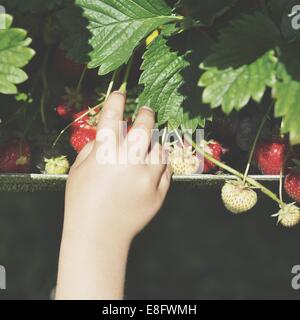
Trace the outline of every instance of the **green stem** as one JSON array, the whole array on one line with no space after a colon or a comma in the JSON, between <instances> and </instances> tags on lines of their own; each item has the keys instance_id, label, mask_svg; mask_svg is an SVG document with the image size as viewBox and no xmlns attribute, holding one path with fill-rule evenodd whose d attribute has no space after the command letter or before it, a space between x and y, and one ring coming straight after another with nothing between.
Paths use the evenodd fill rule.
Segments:
<instances>
[{"instance_id":1,"label":"green stem","mask_svg":"<svg viewBox=\"0 0 300 320\"><path fill-rule=\"evenodd\" d=\"M115 70L112 76L112 78L109 84L105 97L105 101L107 101L108 98L111 93L116 80L116 78L118 74L119 70Z\"/></svg>"},{"instance_id":2,"label":"green stem","mask_svg":"<svg viewBox=\"0 0 300 320\"><path fill-rule=\"evenodd\" d=\"M81 90L83 81L87 71L87 66L85 66L80 77L76 90L76 91L78 94Z\"/></svg>"},{"instance_id":3,"label":"green stem","mask_svg":"<svg viewBox=\"0 0 300 320\"><path fill-rule=\"evenodd\" d=\"M128 81L132 66L133 60L133 56L132 56L129 61L127 65L125 74L123 82L119 90L123 93L126 94L127 92L127 87Z\"/></svg>"},{"instance_id":4,"label":"green stem","mask_svg":"<svg viewBox=\"0 0 300 320\"><path fill-rule=\"evenodd\" d=\"M246 169L244 175L243 182L245 183L247 177L250 169L252 160L253 158L257 143L261 134L263 128L265 124L269 114L273 105L273 103L271 103L266 112L262 120L260 125L253 143L252 146L249 156Z\"/></svg>"},{"instance_id":5,"label":"green stem","mask_svg":"<svg viewBox=\"0 0 300 320\"><path fill-rule=\"evenodd\" d=\"M46 116L45 109L46 102L47 98L46 97L46 93L44 92L43 91L40 103L40 110L42 123L46 132L48 131Z\"/></svg>"},{"instance_id":6,"label":"green stem","mask_svg":"<svg viewBox=\"0 0 300 320\"><path fill-rule=\"evenodd\" d=\"M43 90L41 99L40 104L40 108L41 118L44 128L47 133L48 130L45 109L49 94L48 82L47 75L47 70L49 54L50 51L49 48L48 48L44 58L42 69L41 73L42 79Z\"/></svg>"},{"instance_id":7,"label":"green stem","mask_svg":"<svg viewBox=\"0 0 300 320\"><path fill-rule=\"evenodd\" d=\"M283 170L282 168L280 172L280 176L279 191L279 197L282 202L283 200Z\"/></svg>"},{"instance_id":8,"label":"green stem","mask_svg":"<svg viewBox=\"0 0 300 320\"><path fill-rule=\"evenodd\" d=\"M204 158L213 163L217 166L228 172L241 179L243 179L244 175L238 171L227 165L217 160L212 156L204 151L203 148L199 147L193 140L190 136L186 135L185 138L188 143L193 146L194 149L202 155L204 156ZM278 198L277 195L261 184L254 179L249 177L246 177L246 182L253 187L259 189L265 194L280 205L282 207L286 205L283 201Z\"/></svg>"}]
</instances>

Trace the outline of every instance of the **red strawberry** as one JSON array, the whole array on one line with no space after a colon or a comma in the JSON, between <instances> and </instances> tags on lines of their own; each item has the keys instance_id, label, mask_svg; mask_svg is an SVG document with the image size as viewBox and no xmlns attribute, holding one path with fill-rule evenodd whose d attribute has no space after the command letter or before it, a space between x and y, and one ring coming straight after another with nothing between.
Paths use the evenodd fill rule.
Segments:
<instances>
[{"instance_id":1,"label":"red strawberry","mask_svg":"<svg viewBox=\"0 0 300 320\"><path fill-rule=\"evenodd\" d=\"M76 109L72 106L70 106L66 103L61 103L56 107L56 111L59 116L64 119L70 119L72 116L76 111Z\"/></svg>"},{"instance_id":2,"label":"red strawberry","mask_svg":"<svg viewBox=\"0 0 300 320\"><path fill-rule=\"evenodd\" d=\"M67 78L75 78L80 76L84 69L84 65L79 64L75 62L67 57L65 51L59 48L55 51L55 66L58 71L64 76Z\"/></svg>"},{"instance_id":3,"label":"red strawberry","mask_svg":"<svg viewBox=\"0 0 300 320\"><path fill-rule=\"evenodd\" d=\"M284 166L288 152L288 148L286 142L280 138L276 138L271 140L262 142L257 145L255 152L255 159L261 172L266 175L279 175Z\"/></svg>"},{"instance_id":4,"label":"red strawberry","mask_svg":"<svg viewBox=\"0 0 300 320\"><path fill-rule=\"evenodd\" d=\"M65 119L71 119L72 117L78 110L87 109L89 105L93 104L93 103L92 99L84 97L82 93L75 89L70 88L66 87L65 90L65 94L62 98L60 104L56 107L56 111L59 116ZM76 120L76 115L75 118Z\"/></svg>"},{"instance_id":5,"label":"red strawberry","mask_svg":"<svg viewBox=\"0 0 300 320\"><path fill-rule=\"evenodd\" d=\"M29 172L31 165L31 153L29 144L24 140L17 138L12 138L4 145L0 149L0 173L24 173Z\"/></svg>"},{"instance_id":6,"label":"red strawberry","mask_svg":"<svg viewBox=\"0 0 300 320\"><path fill-rule=\"evenodd\" d=\"M78 153L84 148L87 143L96 139L96 129L88 129L81 128L77 129L73 129L71 133L70 140L70 142L73 147Z\"/></svg>"},{"instance_id":7,"label":"red strawberry","mask_svg":"<svg viewBox=\"0 0 300 320\"><path fill-rule=\"evenodd\" d=\"M83 128L88 129L95 128L97 127L98 119L98 110L94 110L90 109L87 108L75 114L74 113L72 117L73 119L72 128L74 129Z\"/></svg>"},{"instance_id":8,"label":"red strawberry","mask_svg":"<svg viewBox=\"0 0 300 320\"><path fill-rule=\"evenodd\" d=\"M218 141L212 140L208 142L204 147L205 152L213 156L216 160L221 161L222 159L222 157L227 151ZM207 173L211 172L216 169L217 169L217 166L213 163L210 161L206 159L204 159L203 173Z\"/></svg>"},{"instance_id":9,"label":"red strawberry","mask_svg":"<svg viewBox=\"0 0 300 320\"><path fill-rule=\"evenodd\" d=\"M72 116L74 121L71 127L71 133L70 142L74 149L79 153L87 143L96 139L96 134L98 119L97 115L98 115L97 110L92 110L86 109Z\"/></svg>"},{"instance_id":10,"label":"red strawberry","mask_svg":"<svg viewBox=\"0 0 300 320\"><path fill-rule=\"evenodd\" d=\"M290 197L297 202L299 202L300 204L300 172L292 172L286 176L284 186L285 190Z\"/></svg>"}]
</instances>

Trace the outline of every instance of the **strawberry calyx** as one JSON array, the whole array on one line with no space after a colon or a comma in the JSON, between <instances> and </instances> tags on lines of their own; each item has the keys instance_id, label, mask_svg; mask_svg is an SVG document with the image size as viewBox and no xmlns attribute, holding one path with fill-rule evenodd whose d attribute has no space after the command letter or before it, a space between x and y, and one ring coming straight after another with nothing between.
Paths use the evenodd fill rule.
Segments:
<instances>
[{"instance_id":1,"label":"strawberry calyx","mask_svg":"<svg viewBox=\"0 0 300 320\"><path fill-rule=\"evenodd\" d=\"M87 108L73 115L73 122L71 126L74 129L79 128L83 128L87 129L96 128L98 124L98 117L99 109L97 109Z\"/></svg>"},{"instance_id":2,"label":"strawberry calyx","mask_svg":"<svg viewBox=\"0 0 300 320\"><path fill-rule=\"evenodd\" d=\"M84 99L83 94L76 89L75 89L67 87L65 89L66 93L63 97L63 101L69 103L67 104L76 108L76 110L80 110L81 109L83 104L84 104Z\"/></svg>"}]
</instances>

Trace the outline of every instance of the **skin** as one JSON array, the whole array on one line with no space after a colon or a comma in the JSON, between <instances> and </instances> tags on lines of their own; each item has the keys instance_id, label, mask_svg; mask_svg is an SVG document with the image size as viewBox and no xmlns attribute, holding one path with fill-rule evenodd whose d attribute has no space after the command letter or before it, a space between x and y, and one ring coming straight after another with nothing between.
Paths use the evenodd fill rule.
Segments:
<instances>
[{"instance_id":1,"label":"skin","mask_svg":"<svg viewBox=\"0 0 300 320\"><path fill-rule=\"evenodd\" d=\"M79 155L70 172L66 190L64 224L61 245L57 286L56 299L76 300L80 299L103 300L111 299L116 300L123 299L124 291L125 274L128 254L132 240L155 216L163 204L170 185L171 175L166 164L166 154L158 143L150 148L152 133L155 123L155 116L151 109L145 107L140 109L138 116L130 132L125 136L118 125L123 118L126 98L121 92L113 92L105 104L100 115L96 142L89 143ZM104 163L103 149L108 146L102 138L102 133L108 131L114 133L117 138L116 144L112 143L108 147L116 146L118 154L123 155L125 151L133 147L136 140L140 142L140 156L146 163L135 164L130 161L124 164L119 161L112 163ZM149 164L149 160L152 156L161 158L160 164Z\"/></svg>"}]
</instances>

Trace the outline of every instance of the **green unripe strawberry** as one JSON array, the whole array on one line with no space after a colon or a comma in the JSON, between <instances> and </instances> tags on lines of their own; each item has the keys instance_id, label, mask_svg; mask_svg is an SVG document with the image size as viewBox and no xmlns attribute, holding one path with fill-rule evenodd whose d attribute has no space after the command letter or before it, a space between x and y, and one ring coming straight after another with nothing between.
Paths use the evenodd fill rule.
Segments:
<instances>
[{"instance_id":1,"label":"green unripe strawberry","mask_svg":"<svg viewBox=\"0 0 300 320\"><path fill-rule=\"evenodd\" d=\"M46 174L59 175L67 174L69 170L70 166L69 162L66 156L60 156L62 157L47 159L45 159L46 164L45 168L45 172Z\"/></svg>"}]
</instances>

